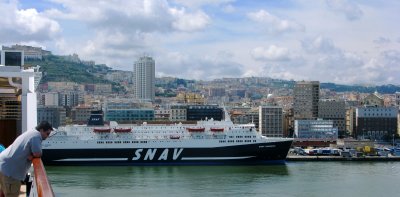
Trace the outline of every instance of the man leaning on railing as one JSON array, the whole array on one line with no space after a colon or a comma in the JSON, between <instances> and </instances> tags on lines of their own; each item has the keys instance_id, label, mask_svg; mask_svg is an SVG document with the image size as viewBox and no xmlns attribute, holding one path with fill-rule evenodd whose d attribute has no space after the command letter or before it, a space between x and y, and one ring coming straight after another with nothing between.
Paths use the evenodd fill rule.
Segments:
<instances>
[{"instance_id":1,"label":"man leaning on railing","mask_svg":"<svg viewBox=\"0 0 400 197\"><path fill-rule=\"evenodd\" d=\"M41 144L43 139L44 141L50 134L53 129L51 124L46 121L43 121L33 130L25 132L16 138L16 139L10 146L0 153L0 197L4 196L7 197L18 197L21 185L21 181L25 179L27 171L28 171L31 165L33 158L37 157L41 157L42 153L42 149Z\"/></svg>"}]
</instances>

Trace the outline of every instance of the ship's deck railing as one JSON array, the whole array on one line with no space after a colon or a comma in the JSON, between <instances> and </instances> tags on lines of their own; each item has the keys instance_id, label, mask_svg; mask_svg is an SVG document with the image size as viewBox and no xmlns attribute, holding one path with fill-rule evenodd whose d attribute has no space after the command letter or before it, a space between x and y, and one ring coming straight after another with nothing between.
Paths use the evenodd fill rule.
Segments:
<instances>
[{"instance_id":1,"label":"ship's deck railing","mask_svg":"<svg viewBox=\"0 0 400 197\"><path fill-rule=\"evenodd\" d=\"M30 192L30 197L53 197L55 196L49 181L48 180L46 172L43 164L41 159L39 158L34 158L32 161L34 174L33 179L32 186Z\"/></svg>"}]
</instances>

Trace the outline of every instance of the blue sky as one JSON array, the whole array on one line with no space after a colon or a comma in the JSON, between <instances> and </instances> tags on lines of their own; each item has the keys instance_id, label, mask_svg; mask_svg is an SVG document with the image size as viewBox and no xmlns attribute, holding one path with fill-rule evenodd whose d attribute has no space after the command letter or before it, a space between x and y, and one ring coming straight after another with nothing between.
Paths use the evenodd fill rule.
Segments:
<instances>
[{"instance_id":1,"label":"blue sky","mask_svg":"<svg viewBox=\"0 0 400 197\"><path fill-rule=\"evenodd\" d=\"M75 53L85 60L92 60L119 70L132 70L133 62L140 56L147 53L156 59L156 75L195 79L209 80L225 77L267 77L300 80L315 80L345 84L400 84L400 27L397 22L400 17L400 1L394 0L377 1L373 0L210 0L138 0L134 1L116 0L41 0L37 1L19 0L0 0L0 12L3 16L0 22L0 45L23 44L40 46L61 55Z\"/></svg>"}]
</instances>

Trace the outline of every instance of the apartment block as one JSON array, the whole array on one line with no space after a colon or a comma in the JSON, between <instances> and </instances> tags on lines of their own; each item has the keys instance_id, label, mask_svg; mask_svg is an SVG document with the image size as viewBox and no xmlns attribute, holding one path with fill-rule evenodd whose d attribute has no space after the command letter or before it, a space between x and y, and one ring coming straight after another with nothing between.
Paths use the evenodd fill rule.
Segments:
<instances>
[{"instance_id":1,"label":"apartment block","mask_svg":"<svg viewBox=\"0 0 400 197\"><path fill-rule=\"evenodd\" d=\"M259 109L259 131L260 131L262 135L269 137L283 137L283 112L282 107L276 106L260 106Z\"/></svg>"},{"instance_id":2,"label":"apartment block","mask_svg":"<svg viewBox=\"0 0 400 197\"><path fill-rule=\"evenodd\" d=\"M343 100L339 100L325 99L319 101L318 112L318 118L326 120L332 120L333 122L333 126L338 128L339 133L343 135L346 130L346 110L345 101Z\"/></svg>"},{"instance_id":3,"label":"apartment block","mask_svg":"<svg viewBox=\"0 0 400 197\"><path fill-rule=\"evenodd\" d=\"M294 87L294 106L293 104L294 111L294 116L295 120L310 120L317 119L318 115L318 105L319 99L320 85L318 81L301 81L296 83Z\"/></svg>"}]
</instances>

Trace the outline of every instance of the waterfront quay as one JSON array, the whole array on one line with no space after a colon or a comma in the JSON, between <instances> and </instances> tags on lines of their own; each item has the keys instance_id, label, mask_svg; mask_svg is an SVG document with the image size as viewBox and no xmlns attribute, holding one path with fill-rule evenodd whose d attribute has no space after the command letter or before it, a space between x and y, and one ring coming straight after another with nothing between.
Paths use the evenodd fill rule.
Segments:
<instances>
[{"instance_id":1,"label":"waterfront quay","mask_svg":"<svg viewBox=\"0 0 400 197\"><path fill-rule=\"evenodd\" d=\"M400 156L390 156L386 157L378 156L369 156L353 157L333 156L302 156L292 155L288 155L286 160L289 161L360 161L375 162L394 161L400 161Z\"/></svg>"}]
</instances>

